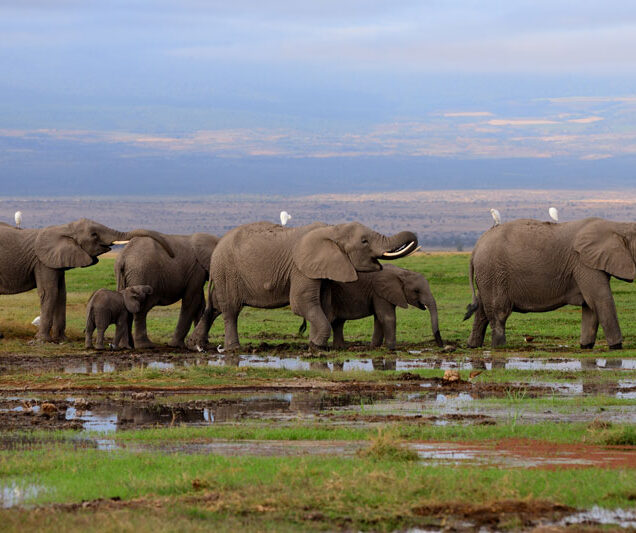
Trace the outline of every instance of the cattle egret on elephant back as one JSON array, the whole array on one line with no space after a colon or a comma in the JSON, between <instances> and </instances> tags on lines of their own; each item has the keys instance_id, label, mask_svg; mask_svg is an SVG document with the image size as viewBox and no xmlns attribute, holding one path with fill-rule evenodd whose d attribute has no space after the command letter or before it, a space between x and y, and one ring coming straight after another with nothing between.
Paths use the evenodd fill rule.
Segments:
<instances>
[{"instance_id":1,"label":"cattle egret on elephant back","mask_svg":"<svg viewBox=\"0 0 636 533\"><path fill-rule=\"evenodd\" d=\"M20 211L16 211L14 217L16 225L16 227L20 228L21 227L22 217L22 212Z\"/></svg>"},{"instance_id":2,"label":"cattle egret on elephant back","mask_svg":"<svg viewBox=\"0 0 636 533\"><path fill-rule=\"evenodd\" d=\"M280 216L281 225L286 225L288 221L292 218L290 214L286 211L281 211Z\"/></svg>"},{"instance_id":3,"label":"cattle egret on elephant back","mask_svg":"<svg viewBox=\"0 0 636 533\"><path fill-rule=\"evenodd\" d=\"M500 214L498 210L493 208L494 209L490 209L490 212L493 218L495 226L500 224L501 222L501 218Z\"/></svg>"},{"instance_id":4,"label":"cattle egret on elephant back","mask_svg":"<svg viewBox=\"0 0 636 533\"><path fill-rule=\"evenodd\" d=\"M549 216L556 222L558 222L558 213L557 208L553 207L550 207L549 210Z\"/></svg>"}]
</instances>

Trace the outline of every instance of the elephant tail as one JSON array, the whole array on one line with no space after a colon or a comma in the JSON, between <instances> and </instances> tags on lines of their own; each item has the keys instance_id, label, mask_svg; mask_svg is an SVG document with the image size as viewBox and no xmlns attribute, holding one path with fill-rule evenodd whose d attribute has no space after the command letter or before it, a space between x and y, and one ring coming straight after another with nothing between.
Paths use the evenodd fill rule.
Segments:
<instances>
[{"instance_id":1,"label":"elephant tail","mask_svg":"<svg viewBox=\"0 0 636 533\"><path fill-rule=\"evenodd\" d=\"M467 305L466 313L465 314L463 320L469 319L479 307L479 303L478 298L476 294L474 280L474 269L473 258L471 254L469 270L469 282L473 297L473 299L471 303Z\"/></svg>"},{"instance_id":2,"label":"elephant tail","mask_svg":"<svg viewBox=\"0 0 636 533\"><path fill-rule=\"evenodd\" d=\"M125 269L125 260L120 256L115 264L115 272L117 283L117 290L122 290L126 288Z\"/></svg>"},{"instance_id":3,"label":"elephant tail","mask_svg":"<svg viewBox=\"0 0 636 533\"><path fill-rule=\"evenodd\" d=\"M298 335L302 336L306 331L307 327L307 320L305 319L303 319L303 321L298 331Z\"/></svg>"}]
</instances>

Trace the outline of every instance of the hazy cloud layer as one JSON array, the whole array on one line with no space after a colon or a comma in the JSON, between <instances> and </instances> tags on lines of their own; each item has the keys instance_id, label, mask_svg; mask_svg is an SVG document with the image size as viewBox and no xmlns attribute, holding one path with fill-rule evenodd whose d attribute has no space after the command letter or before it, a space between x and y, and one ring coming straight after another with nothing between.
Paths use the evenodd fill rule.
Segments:
<instances>
[{"instance_id":1,"label":"hazy cloud layer","mask_svg":"<svg viewBox=\"0 0 636 533\"><path fill-rule=\"evenodd\" d=\"M150 1L0 0L0 163L25 153L46 162L54 149L57 164L72 167L74 149L102 146L111 157L128 158L198 154L226 157L349 158L375 156L473 158L534 158L569 157L587 162L636 153L636 4L627 0L602 2L502 1L370 0L303 2L289 0L255 1L154 0Z\"/></svg>"}]
</instances>

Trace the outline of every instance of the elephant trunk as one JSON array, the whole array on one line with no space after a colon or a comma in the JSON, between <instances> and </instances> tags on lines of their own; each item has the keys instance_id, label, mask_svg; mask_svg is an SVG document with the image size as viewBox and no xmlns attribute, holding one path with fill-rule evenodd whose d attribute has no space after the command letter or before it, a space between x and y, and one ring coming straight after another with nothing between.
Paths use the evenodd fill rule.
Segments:
<instances>
[{"instance_id":1,"label":"elephant trunk","mask_svg":"<svg viewBox=\"0 0 636 533\"><path fill-rule=\"evenodd\" d=\"M140 229L136 229L128 232L121 232L113 230L112 231L113 238L111 239L109 244L125 244L135 237L147 237L151 238L161 245L169 255L170 257L174 257L174 253L171 247L162 234L152 230Z\"/></svg>"},{"instance_id":2,"label":"elephant trunk","mask_svg":"<svg viewBox=\"0 0 636 533\"><path fill-rule=\"evenodd\" d=\"M443 347L444 343L439 330L438 317L438 313L435 299L433 297L431 293L425 297L421 298L420 307L421 309L428 308L430 315L431 325L431 329L436 343L439 347Z\"/></svg>"},{"instance_id":3,"label":"elephant trunk","mask_svg":"<svg viewBox=\"0 0 636 533\"><path fill-rule=\"evenodd\" d=\"M415 251L418 245L417 236L412 232L408 231L404 231L390 237L383 237L383 244L384 252L381 257L383 259L394 260L408 255Z\"/></svg>"}]
</instances>

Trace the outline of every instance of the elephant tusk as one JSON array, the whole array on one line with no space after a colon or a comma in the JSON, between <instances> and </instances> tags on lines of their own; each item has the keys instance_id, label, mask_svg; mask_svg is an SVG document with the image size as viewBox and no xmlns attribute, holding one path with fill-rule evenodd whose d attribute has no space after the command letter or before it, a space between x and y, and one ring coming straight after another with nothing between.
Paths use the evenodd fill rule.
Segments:
<instances>
[{"instance_id":1,"label":"elephant tusk","mask_svg":"<svg viewBox=\"0 0 636 533\"><path fill-rule=\"evenodd\" d=\"M123 240L119 241L113 241L112 244L117 245L121 245L126 244L130 242L129 240Z\"/></svg>"},{"instance_id":2,"label":"elephant tusk","mask_svg":"<svg viewBox=\"0 0 636 533\"><path fill-rule=\"evenodd\" d=\"M411 242L395 251L389 252L385 252L382 256L383 258L402 257L409 255L414 252L417 244L415 241L411 241Z\"/></svg>"}]
</instances>

